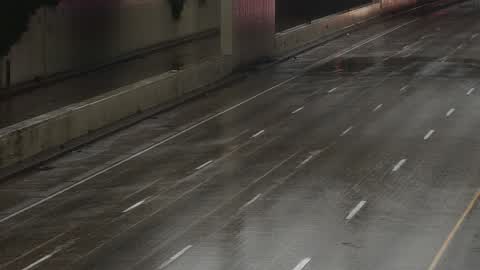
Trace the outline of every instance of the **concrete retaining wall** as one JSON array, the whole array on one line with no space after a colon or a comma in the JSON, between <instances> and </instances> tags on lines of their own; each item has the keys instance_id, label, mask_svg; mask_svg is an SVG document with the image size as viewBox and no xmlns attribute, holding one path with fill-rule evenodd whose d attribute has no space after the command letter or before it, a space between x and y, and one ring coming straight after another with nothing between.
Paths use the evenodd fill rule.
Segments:
<instances>
[{"instance_id":1,"label":"concrete retaining wall","mask_svg":"<svg viewBox=\"0 0 480 270\"><path fill-rule=\"evenodd\" d=\"M361 7L345 12L325 17L314 21L310 24L306 24L275 34L275 44L274 55L281 55L300 47L304 46L323 37L343 29L376 17L389 12L396 11L409 7L413 7L416 3L416 0L382 0L382 1Z\"/></svg>"},{"instance_id":2,"label":"concrete retaining wall","mask_svg":"<svg viewBox=\"0 0 480 270\"><path fill-rule=\"evenodd\" d=\"M44 77L61 72L82 69L96 65L110 62L114 59L137 50L214 29L218 29L220 25L220 0L190 1L186 2L181 18L177 21L173 19L168 1L160 0L124 1L126 0L104 1L63 0L56 9L41 9L31 19L29 30L11 50L9 56L11 63L11 83L16 84L32 80L37 77Z\"/></svg>"},{"instance_id":3,"label":"concrete retaining wall","mask_svg":"<svg viewBox=\"0 0 480 270\"><path fill-rule=\"evenodd\" d=\"M60 146L72 140L85 135L135 114L163 104L170 104L181 101L194 90L212 83L228 75L231 71L231 65L227 59L219 57L197 65L191 66L179 71L171 71L116 90L104 95L48 113L40 116L0 130L0 169L12 165L46 151Z\"/></svg>"}]
</instances>

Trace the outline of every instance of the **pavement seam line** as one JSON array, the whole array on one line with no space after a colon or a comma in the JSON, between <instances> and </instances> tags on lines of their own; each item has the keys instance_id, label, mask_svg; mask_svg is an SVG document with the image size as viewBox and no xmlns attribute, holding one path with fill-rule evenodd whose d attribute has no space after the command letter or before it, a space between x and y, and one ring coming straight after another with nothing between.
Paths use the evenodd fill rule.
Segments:
<instances>
[{"instance_id":1,"label":"pavement seam line","mask_svg":"<svg viewBox=\"0 0 480 270\"><path fill-rule=\"evenodd\" d=\"M433 260L428 269L429 270L435 270L446 251L448 247L468 216L472 211L475 205L480 197L480 190L478 191L477 191L475 195L453 228L450 232L437 253L436 254Z\"/></svg>"}]
</instances>

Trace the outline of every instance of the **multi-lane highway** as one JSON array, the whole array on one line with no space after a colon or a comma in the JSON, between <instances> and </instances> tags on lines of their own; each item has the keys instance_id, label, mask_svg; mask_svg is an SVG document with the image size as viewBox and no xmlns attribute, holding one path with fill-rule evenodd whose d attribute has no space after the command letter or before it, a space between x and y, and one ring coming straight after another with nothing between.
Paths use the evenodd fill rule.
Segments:
<instances>
[{"instance_id":1,"label":"multi-lane highway","mask_svg":"<svg viewBox=\"0 0 480 270\"><path fill-rule=\"evenodd\" d=\"M470 270L480 268L480 211L479 207L480 169L480 12L471 1L426 13L411 13L371 23L268 69L252 73L248 78L137 124L0 183L0 270L54 269L149 270L311 270L315 269L364 270Z\"/></svg>"}]
</instances>

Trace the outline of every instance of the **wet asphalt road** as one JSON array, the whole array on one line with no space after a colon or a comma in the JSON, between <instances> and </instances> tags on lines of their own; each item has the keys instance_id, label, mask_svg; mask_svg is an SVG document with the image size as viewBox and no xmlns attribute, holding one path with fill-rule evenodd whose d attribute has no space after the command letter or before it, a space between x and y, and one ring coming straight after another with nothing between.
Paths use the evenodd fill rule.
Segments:
<instances>
[{"instance_id":1,"label":"wet asphalt road","mask_svg":"<svg viewBox=\"0 0 480 270\"><path fill-rule=\"evenodd\" d=\"M478 202L480 147L480 86L479 82L480 36L479 10L468 2L420 16L410 14L381 22L376 22L292 59L169 112L163 113L0 184L0 269L62 269L275 270L352 269L384 270L445 269L466 270L479 268L480 212Z\"/></svg>"}]
</instances>

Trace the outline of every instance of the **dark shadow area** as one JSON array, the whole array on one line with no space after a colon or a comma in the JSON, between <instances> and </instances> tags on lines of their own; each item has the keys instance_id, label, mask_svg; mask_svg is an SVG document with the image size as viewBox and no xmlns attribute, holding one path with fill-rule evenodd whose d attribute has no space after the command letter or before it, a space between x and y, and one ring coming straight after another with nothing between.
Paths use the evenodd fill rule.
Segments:
<instances>
[{"instance_id":1,"label":"dark shadow area","mask_svg":"<svg viewBox=\"0 0 480 270\"><path fill-rule=\"evenodd\" d=\"M219 36L215 35L168 48L124 62L115 64L96 71L78 76L27 91L22 92L17 95L0 100L0 128L8 126L16 123L68 105L82 101L118 88L162 73L174 69L180 69L186 65L199 63L220 53L220 43Z\"/></svg>"},{"instance_id":2,"label":"dark shadow area","mask_svg":"<svg viewBox=\"0 0 480 270\"><path fill-rule=\"evenodd\" d=\"M342 57L319 66L306 73L311 76L317 76L330 74L336 76L343 76L347 77L364 72L366 77L370 74L375 75L382 73L387 74L393 72L390 76L406 76L414 78L421 77L453 78L468 79L472 79L477 78L480 70L480 61L476 59L470 59L458 57L452 58L445 62L441 62L439 58L416 56L406 58L402 57L395 57L385 61L380 57Z\"/></svg>"},{"instance_id":3,"label":"dark shadow area","mask_svg":"<svg viewBox=\"0 0 480 270\"><path fill-rule=\"evenodd\" d=\"M366 4L372 3L372 0L325 0L321 1L315 0L298 0L294 1L288 0L276 0L276 30L279 32L295 26L310 22L313 20L357 7Z\"/></svg>"},{"instance_id":4,"label":"dark shadow area","mask_svg":"<svg viewBox=\"0 0 480 270\"><path fill-rule=\"evenodd\" d=\"M0 10L0 31L1 35L0 44L0 58L6 55L13 44L20 39L21 35L27 30L30 19L37 9L47 6L56 6L61 0L21 0L19 1L4 1Z\"/></svg>"}]
</instances>

